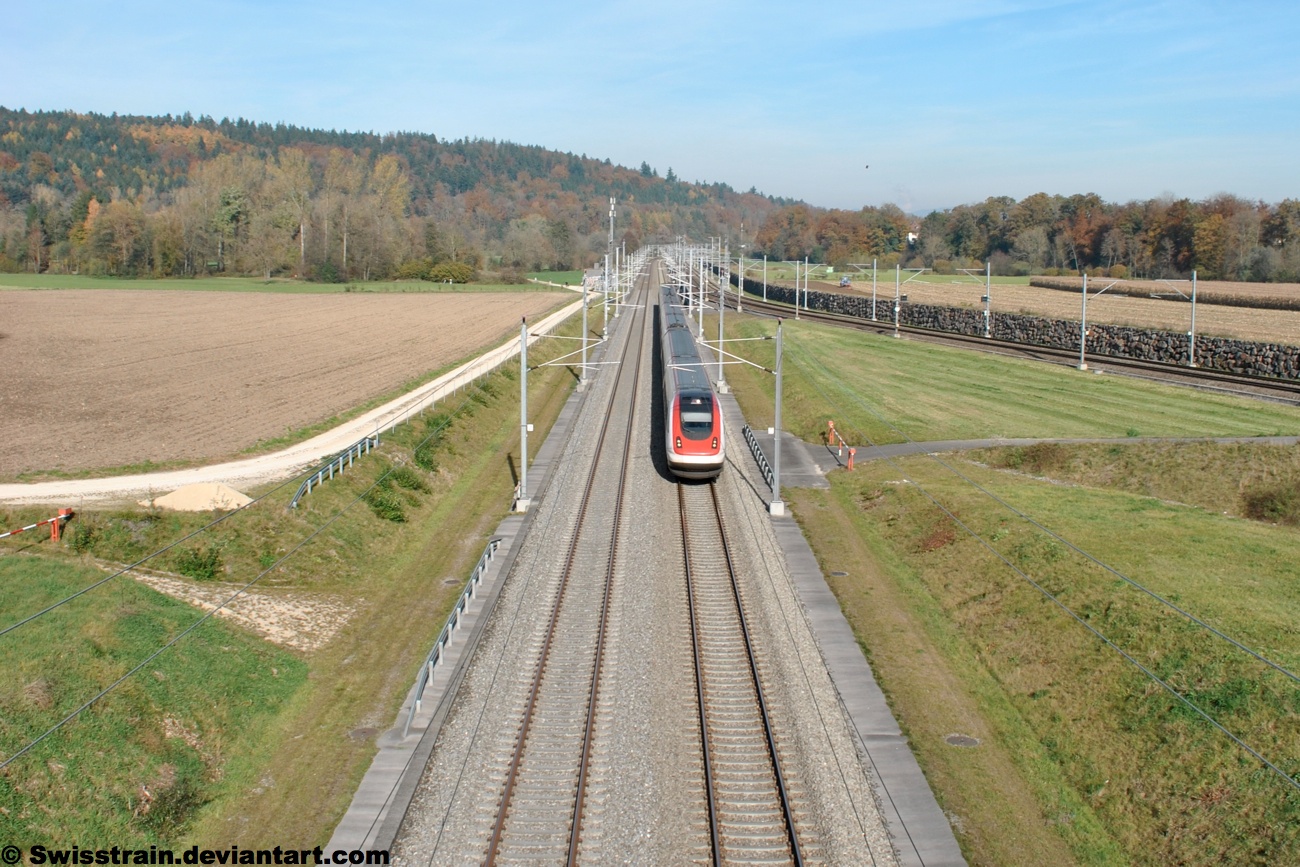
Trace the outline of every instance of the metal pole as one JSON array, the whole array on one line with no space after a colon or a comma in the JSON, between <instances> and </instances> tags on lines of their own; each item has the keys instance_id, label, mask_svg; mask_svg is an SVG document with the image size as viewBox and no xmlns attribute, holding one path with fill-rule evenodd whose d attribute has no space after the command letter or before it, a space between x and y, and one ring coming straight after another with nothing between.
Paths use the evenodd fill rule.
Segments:
<instances>
[{"instance_id":1,"label":"metal pole","mask_svg":"<svg viewBox=\"0 0 1300 867\"><path fill-rule=\"evenodd\" d=\"M700 282L697 309L697 336L699 340L704 340L703 321L704 308L706 296L705 254L702 249L698 260L699 264L699 278Z\"/></svg>"},{"instance_id":2,"label":"metal pole","mask_svg":"<svg viewBox=\"0 0 1300 867\"><path fill-rule=\"evenodd\" d=\"M1195 325L1197 278L1197 273L1194 269L1192 279L1191 312L1191 318L1190 329L1188 333L1189 340L1188 361L1188 367L1196 367L1195 356Z\"/></svg>"},{"instance_id":3,"label":"metal pole","mask_svg":"<svg viewBox=\"0 0 1300 867\"><path fill-rule=\"evenodd\" d=\"M900 281L901 273L899 264L896 264L896 289L894 303L894 337L899 338L900 288Z\"/></svg>"},{"instance_id":4,"label":"metal pole","mask_svg":"<svg viewBox=\"0 0 1300 867\"><path fill-rule=\"evenodd\" d=\"M803 309L809 308L809 257L805 256L803 259Z\"/></svg>"},{"instance_id":5,"label":"metal pole","mask_svg":"<svg viewBox=\"0 0 1300 867\"><path fill-rule=\"evenodd\" d=\"M584 285L583 294L583 319L581 339L582 349L579 388L581 389L585 387L587 379L587 340L589 331L588 328L588 291Z\"/></svg>"},{"instance_id":6,"label":"metal pole","mask_svg":"<svg viewBox=\"0 0 1300 867\"><path fill-rule=\"evenodd\" d=\"M783 348L782 321L778 320L776 339L776 380L775 403L773 479L773 499L769 506L770 515L784 515L784 505L780 497L781 413L783 382Z\"/></svg>"},{"instance_id":7,"label":"metal pole","mask_svg":"<svg viewBox=\"0 0 1300 867\"><path fill-rule=\"evenodd\" d=\"M990 339L991 333L991 261L986 261L986 281L985 304L984 321L985 319L985 337Z\"/></svg>"},{"instance_id":8,"label":"metal pole","mask_svg":"<svg viewBox=\"0 0 1300 867\"><path fill-rule=\"evenodd\" d=\"M767 300L767 253L764 254L763 269L763 299L765 303Z\"/></svg>"},{"instance_id":9,"label":"metal pole","mask_svg":"<svg viewBox=\"0 0 1300 867\"><path fill-rule=\"evenodd\" d=\"M738 259L737 303L737 313L743 312L742 306L743 302L743 289L745 274L743 251L744 248L742 244Z\"/></svg>"},{"instance_id":10,"label":"metal pole","mask_svg":"<svg viewBox=\"0 0 1300 867\"><path fill-rule=\"evenodd\" d=\"M608 253L605 258L605 276L603 298L603 308L602 341L608 338L608 313L610 294L610 258Z\"/></svg>"},{"instance_id":11,"label":"metal pole","mask_svg":"<svg viewBox=\"0 0 1300 867\"><path fill-rule=\"evenodd\" d=\"M520 397L520 433L521 439L520 478L519 495L516 504L515 511L520 512L527 510L529 503L527 483L528 454L527 391L527 374L528 370L527 355L527 337L526 316L521 321L521 346L520 355L521 365L520 380L521 384Z\"/></svg>"},{"instance_id":12,"label":"metal pole","mask_svg":"<svg viewBox=\"0 0 1300 867\"><path fill-rule=\"evenodd\" d=\"M692 246L688 251L687 283L688 287L687 294L687 317L693 312L694 296L694 249Z\"/></svg>"},{"instance_id":13,"label":"metal pole","mask_svg":"<svg viewBox=\"0 0 1300 867\"><path fill-rule=\"evenodd\" d=\"M873 258L873 270L872 293L872 320L876 321L877 317L876 312L877 284L877 259Z\"/></svg>"},{"instance_id":14,"label":"metal pole","mask_svg":"<svg viewBox=\"0 0 1300 867\"><path fill-rule=\"evenodd\" d=\"M1085 371L1087 368L1085 357L1087 332L1086 327L1087 278L1086 272L1083 276L1082 295L1081 329L1080 348L1080 358L1078 368Z\"/></svg>"},{"instance_id":15,"label":"metal pole","mask_svg":"<svg viewBox=\"0 0 1300 867\"><path fill-rule=\"evenodd\" d=\"M722 348L724 340L725 285L720 274L717 293L718 301L718 388L721 393L727 393L727 384L725 378ZM725 249L723 259L729 269L729 249Z\"/></svg>"},{"instance_id":16,"label":"metal pole","mask_svg":"<svg viewBox=\"0 0 1300 867\"><path fill-rule=\"evenodd\" d=\"M795 319L799 320L799 311L800 307L799 296L800 290L799 267L799 261L795 259L795 282L794 293Z\"/></svg>"}]
</instances>

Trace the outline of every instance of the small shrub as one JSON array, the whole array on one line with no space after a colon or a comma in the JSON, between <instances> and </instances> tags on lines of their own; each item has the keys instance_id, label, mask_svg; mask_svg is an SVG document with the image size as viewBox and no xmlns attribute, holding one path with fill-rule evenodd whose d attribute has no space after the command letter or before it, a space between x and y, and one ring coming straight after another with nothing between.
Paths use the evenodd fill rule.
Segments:
<instances>
[{"instance_id":1,"label":"small shrub","mask_svg":"<svg viewBox=\"0 0 1300 867\"><path fill-rule=\"evenodd\" d=\"M1070 454L1069 449L1058 443L1043 442L1027 446L1024 450L1024 463L1035 472L1042 473L1047 473L1061 470L1068 461Z\"/></svg>"},{"instance_id":2,"label":"small shrub","mask_svg":"<svg viewBox=\"0 0 1300 867\"><path fill-rule=\"evenodd\" d=\"M450 426L454 418L451 414L440 412L431 416L427 419L425 428L426 434L432 434L439 438Z\"/></svg>"},{"instance_id":3,"label":"small shrub","mask_svg":"<svg viewBox=\"0 0 1300 867\"><path fill-rule=\"evenodd\" d=\"M396 495L385 482L374 486L362 497L377 517L397 523L404 523L407 519L401 498Z\"/></svg>"},{"instance_id":4,"label":"small shrub","mask_svg":"<svg viewBox=\"0 0 1300 867\"><path fill-rule=\"evenodd\" d=\"M400 281L419 280L429 280L431 270L434 266L431 258L426 257L418 260L408 260L397 267L394 278Z\"/></svg>"},{"instance_id":5,"label":"small shrub","mask_svg":"<svg viewBox=\"0 0 1300 867\"><path fill-rule=\"evenodd\" d=\"M1244 514L1251 519L1300 527L1300 482L1293 481L1249 490L1243 494Z\"/></svg>"},{"instance_id":6,"label":"small shrub","mask_svg":"<svg viewBox=\"0 0 1300 867\"><path fill-rule=\"evenodd\" d=\"M328 283L337 283L342 282L343 277L336 266L332 263L327 261L318 266L315 272L315 278L317 282Z\"/></svg>"},{"instance_id":7,"label":"small shrub","mask_svg":"<svg viewBox=\"0 0 1300 867\"><path fill-rule=\"evenodd\" d=\"M427 493L430 489L424 479L409 467L401 466L392 470L388 477L392 482L403 489Z\"/></svg>"},{"instance_id":8,"label":"small shrub","mask_svg":"<svg viewBox=\"0 0 1300 867\"><path fill-rule=\"evenodd\" d=\"M69 540L69 544L73 551L79 554L89 552L94 546L98 534L96 528L84 522L77 522L73 528Z\"/></svg>"},{"instance_id":9,"label":"small shrub","mask_svg":"<svg viewBox=\"0 0 1300 867\"><path fill-rule=\"evenodd\" d=\"M198 770L187 767L177 769L170 764L163 768L164 783L154 782L152 800L139 810L143 824L150 830L164 838L178 836L187 826L197 811L207 801Z\"/></svg>"},{"instance_id":10,"label":"small shrub","mask_svg":"<svg viewBox=\"0 0 1300 867\"><path fill-rule=\"evenodd\" d=\"M465 263L455 262L444 262L432 266L429 270L427 279L437 282L467 283L474 279L474 269Z\"/></svg>"},{"instance_id":11,"label":"small shrub","mask_svg":"<svg viewBox=\"0 0 1300 867\"><path fill-rule=\"evenodd\" d=\"M214 580L220 571L223 565L219 549L215 546L201 546L191 549L183 550L176 560L175 567L177 572L198 581L207 581Z\"/></svg>"},{"instance_id":12,"label":"small shrub","mask_svg":"<svg viewBox=\"0 0 1300 867\"><path fill-rule=\"evenodd\" d=\"M413 459L417 466L428 472L436 472L438 468L438 463L433 440L422 444L416 448L413 454Z\"/></svg>"}]
</instances>

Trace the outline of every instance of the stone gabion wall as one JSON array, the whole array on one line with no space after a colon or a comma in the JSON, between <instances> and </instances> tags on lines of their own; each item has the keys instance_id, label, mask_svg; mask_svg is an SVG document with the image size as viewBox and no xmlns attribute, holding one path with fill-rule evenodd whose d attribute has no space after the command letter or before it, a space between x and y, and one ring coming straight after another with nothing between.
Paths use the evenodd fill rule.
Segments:
<instances>
[{"instance_id":1,"label":"stone gabion wall","mask_svg":"<svg viewBox=\"0 0 1300 867\"><path fill-rule=\"evenodd\" d=\"M1199 366L1244 375L1289 379L1300 379L1300 346L1269 344L1198 335L1196 341L1196 362ZM1187 334L1100 324L1089 325L1087 354L1133 358L1183 365L1187 363L1188 339ZM1015 314L993 313L991 338L1076 351L1079 347L1079 322ZM984 332L983 310L910 303L900 305L899 324L947 332L981 336ZM808 291L808 303L811 309L870 319L872 303L871 297ZM893 322L893 296L880 294L876 301L876 319L885 322ZM795 289L768 283L767 299L793 305ZM745 293L761 297L762 286L746 280Z\"/></svg>"}]
</instances>

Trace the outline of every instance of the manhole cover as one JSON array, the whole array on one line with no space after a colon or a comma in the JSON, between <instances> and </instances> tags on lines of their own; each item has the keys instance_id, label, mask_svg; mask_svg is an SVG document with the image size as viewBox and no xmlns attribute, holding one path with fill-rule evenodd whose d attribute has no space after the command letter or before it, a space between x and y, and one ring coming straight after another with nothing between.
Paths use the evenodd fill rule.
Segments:
<instances>
[{"instance_id":1,"label":"manhole cover","mask_svg":"<svg viewBox=\"0 0 1300 867\"><path fill-rule=\"evenodd\" d=\"M950 745L960 747L975 747L980 745L980 741L976 738L960 734L952 734L945 737L945 742Z\"/></svg>"},{"instance_id":2,"label":"manhole cover","mask_svg":"<svg viewBox=\"0 0 1300 867\"><path fill-rule=\"evenodd\" d=\"M833 571L829 574L833 577L847 577L848 573L845 571Z\"/></svg>"}]
</instances>

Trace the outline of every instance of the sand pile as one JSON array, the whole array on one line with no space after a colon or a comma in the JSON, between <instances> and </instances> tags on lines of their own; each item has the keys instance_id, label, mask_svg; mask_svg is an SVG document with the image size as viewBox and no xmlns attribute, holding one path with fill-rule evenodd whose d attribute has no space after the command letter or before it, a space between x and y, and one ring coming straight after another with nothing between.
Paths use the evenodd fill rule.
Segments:
<instances>
[{"instance_id":1,"label":"sand pile","mask_svg":"<svg viewBox=\"0 0 1300 867\"><path fill-rule=\"evenodd\" d=\"M355 612L355 608L345 603L341 597L323 594L244 590L231 602L231 598L239 589L238 585L221 583L200 585L174 577L132 571L133 577L156 590L189 603L206 612L226 603L217 614L277 644L309 652L324 646L348 621Z\"/></svg>"},{"instance_id":2,"label":"sand pile","mask_svg":"<svg viewBox=\"0 0 1300 867\"><path fill-rule=\"evenodd\" d=\"M198 483L184 486L171 493L153 500L151 505L179 511L233 510L252 502L251 498L240 492L222 483ZM149 501L144 501L141 505L149 505Z\"/></svg>"}]
</instances>

